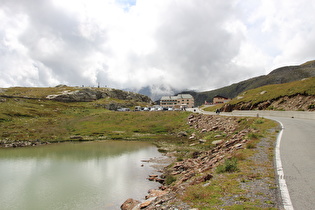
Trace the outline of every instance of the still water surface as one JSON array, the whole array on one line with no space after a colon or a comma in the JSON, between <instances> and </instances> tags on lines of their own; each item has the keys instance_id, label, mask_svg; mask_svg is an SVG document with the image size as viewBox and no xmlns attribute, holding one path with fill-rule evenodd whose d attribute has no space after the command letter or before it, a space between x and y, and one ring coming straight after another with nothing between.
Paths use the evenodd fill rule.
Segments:
<instances>
[{"instance_id":1,"label":"still water surface","mask_svg":"<svg viewBox=\"0 0 315 210\"><path fill-rule=\"evenodd\" d=\"M47 146L7 149L0 149L0 208L4 210L25 209L25 210L48 209L68 209L120 209L119 207L127 198L131 197L139 200L143 199L149 189L158 187L158 183L150 182L146 179L149 174L156 173L150 164L141 162L143 160L161 156L156 147L150 144L142 142L107 141L105 142L69 143L47 145Z\"/></svg>"}]
</instances>

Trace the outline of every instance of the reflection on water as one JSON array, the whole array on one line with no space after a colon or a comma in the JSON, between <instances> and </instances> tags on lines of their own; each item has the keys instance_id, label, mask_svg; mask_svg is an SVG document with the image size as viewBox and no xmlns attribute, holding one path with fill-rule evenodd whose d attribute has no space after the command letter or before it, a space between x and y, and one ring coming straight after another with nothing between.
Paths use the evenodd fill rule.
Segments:
<instances>
[{"instance_id":1,"label":"reflection on water","mask_svg":"<svg viewBox=\"0 0 315 210\"><path fill-rule=\"evenodd\" d=\"M148 189L158 187L157 183L147 181L148 174L154 173L153 168L146 162L142 168L142 160L160 156L156 147L146 143L140 142L108 141L104 142L74 143L55 144L46 146L8 149L0 149L0 195L1 209L115 209L119 209L120 204L130 197L142 200Z\"/></svg>"}]
</instances>

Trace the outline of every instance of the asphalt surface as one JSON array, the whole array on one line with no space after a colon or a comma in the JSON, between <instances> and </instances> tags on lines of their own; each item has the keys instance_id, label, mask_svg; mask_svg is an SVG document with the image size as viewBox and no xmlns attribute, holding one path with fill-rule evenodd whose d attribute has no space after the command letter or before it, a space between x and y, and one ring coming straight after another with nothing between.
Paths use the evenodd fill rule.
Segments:
<instances>
[{"instance_id":1,"label":"asphalt surface","mask_svg":"<svg viewBox=\"0 0 315 210\"><path fill-rule=\"evenodd\" d=\"M282 163L283 175L278 179L282 179L285 181L290 200L293 206L285 206L284 209L307 210L311 210L315 209L315 119L304 119L288 117L263 116L281 122L284 128L282 134L280 146L280 158ZM233 115L235 116L242 113L220 113L223 115ZM206 112L196 109L197 112L201 112L207 114L215 114L212 112ZM253 111L250 115L255 116L258 114ZM274 115L273 111L272 115Z\"/></svg>"},{"instance_id":2,"label":"asphalt surface","mask_svg":"<svg viewBox=\"0 0 315 210\"><path fill-rule=\"evenodd\" d=\"M280 147L280 154L284 175L284 177L279 177L279 179L285 179L291 200L294 210L310 210L315 209L315 134L315 120L290 118L274 117L269 118L280 121L284 127Z\"/></svg>"}]
</instances>

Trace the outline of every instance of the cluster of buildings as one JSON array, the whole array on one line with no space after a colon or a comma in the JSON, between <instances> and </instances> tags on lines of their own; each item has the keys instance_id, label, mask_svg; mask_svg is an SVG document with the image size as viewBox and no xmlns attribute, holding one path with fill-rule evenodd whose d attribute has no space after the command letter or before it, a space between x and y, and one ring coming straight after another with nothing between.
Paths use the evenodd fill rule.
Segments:
<instances>
[{"instance_id":1,"label":"cluster of buildings","mask_svg":"<svg viewBox=\"0 0 315 210\"><path fill-rule=\"evenodd\" d=\"M191 108L195 107L195 103L194 98L192 95L188 94L179 94L175 96L163 96L160 100L160 106L164 108L169 108L180 109ZM222 96L218 95L213 98L213 102L211 103L205 102L206 105L213 104L217 104L226 103L230 101L232 99Z\"/></svg>"}]
</instances>

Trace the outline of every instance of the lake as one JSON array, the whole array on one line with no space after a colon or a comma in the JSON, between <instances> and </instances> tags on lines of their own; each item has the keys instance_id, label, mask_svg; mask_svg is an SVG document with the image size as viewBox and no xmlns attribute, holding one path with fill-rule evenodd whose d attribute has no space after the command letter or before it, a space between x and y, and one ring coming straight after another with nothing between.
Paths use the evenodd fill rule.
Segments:
<instances>
[{"instance_id":1,"label":"lake","mask_svg":"<svg viewBox=\"0 0 315 210\"><path fill-rule=\"evenodd\" d=\"M120 205L128 198L143 200L149 189L156 188L160 185L155 182L151 182L146 179L149 174L157 174L156 170L152 167L151 163L141 161L161 156L156 147L151 144L143 142L115 141L101 141L99 142L69 143L64 143L33 147L0 149L0 205L2 210L6 210L23 209L27 210L46 209L60 210L71 209L96 209L120 209Z\"/></svg>"}]
</instances>

